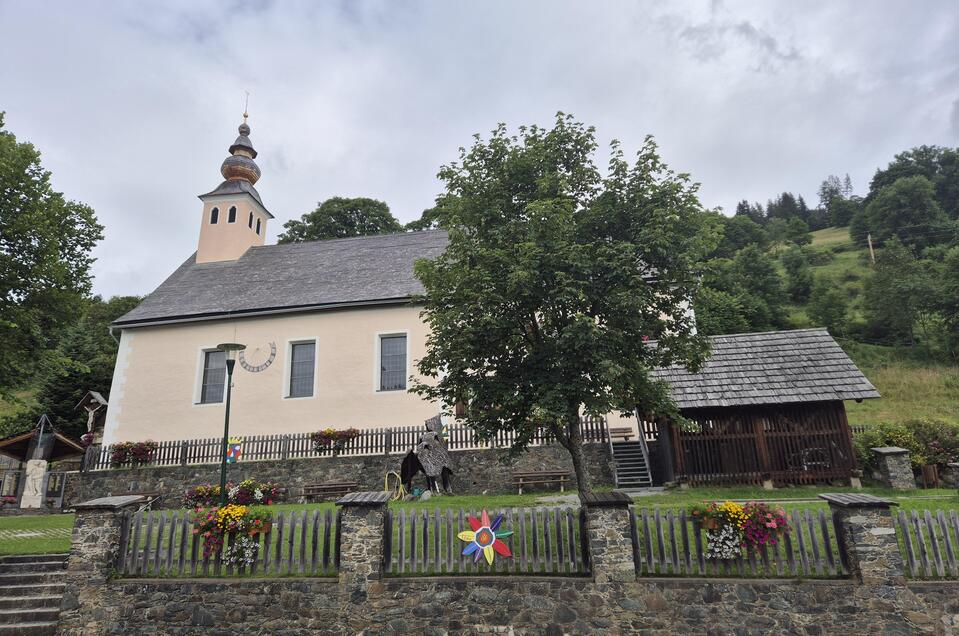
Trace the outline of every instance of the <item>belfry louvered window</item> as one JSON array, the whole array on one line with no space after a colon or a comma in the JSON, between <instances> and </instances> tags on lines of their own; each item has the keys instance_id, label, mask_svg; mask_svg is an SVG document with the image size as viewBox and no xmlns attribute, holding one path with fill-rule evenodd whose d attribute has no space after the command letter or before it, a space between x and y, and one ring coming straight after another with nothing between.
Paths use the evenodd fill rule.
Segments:
<instances>
[{"instance_id":1,"label":"belfry louvered window","mask_svg":"<svg viewBox=\"0 0 959 636\"><path fill-rule=\"evenodd\" d=\"M379 391L406 390L406 377L407 339L405 334L400 335L388 335L380 337L380 374Z\"/></svg>"}]
</instances>

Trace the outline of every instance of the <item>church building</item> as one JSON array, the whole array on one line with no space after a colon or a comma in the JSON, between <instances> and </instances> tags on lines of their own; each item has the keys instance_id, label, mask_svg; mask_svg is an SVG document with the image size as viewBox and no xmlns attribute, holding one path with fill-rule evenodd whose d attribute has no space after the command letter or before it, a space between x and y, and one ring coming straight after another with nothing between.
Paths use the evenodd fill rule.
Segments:
<instances>
[{"instance_id":1,"label":"church building","mask_svg":"<svg viewBox=\"0 0 959 636\"><path fill-rule=\"evenodd\" d=\"M226 390L225 353L216 349L219 343L232 342L246 344L238 359L233 378L231 434L244 435L311 432L330 427L337 429L416 425L437 414L440 408L407 391L414 361L424 355L427 329L410 297L424 291L412 273L415 259L436 257L446 248L447 236L443 230L266 246L267 225L273 218L254 186L261 175L246 118L220 169L225 180L210 192L200 196L198 249L137 307L113 323L120 342L102 442L214 437L221 434Z\"/></svg>"}]
</instances>

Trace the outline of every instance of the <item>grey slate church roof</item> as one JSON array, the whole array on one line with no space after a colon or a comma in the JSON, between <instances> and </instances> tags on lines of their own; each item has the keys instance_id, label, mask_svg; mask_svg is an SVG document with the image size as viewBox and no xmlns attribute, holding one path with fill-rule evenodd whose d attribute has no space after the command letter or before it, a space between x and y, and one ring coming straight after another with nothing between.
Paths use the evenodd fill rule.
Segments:
<instances>
[{"instance_id":1,"label":"grey slate church roof","mask_svg":"<svg viewBox=\"0 0 959 636\"><path fill-rule=\"evenodd\" d=\"M683 409L877 398L879 393L824 328L799 330L711 336L712 355L699 373L692 373L681 367L674 366L654 370L652 376L669 382L672 396L678 407Z\"/></svg>"},{"instance_id":2,"label":"grey slate church roof","mask_svg":"<svg viewBox=\"0 0 959 636\"><path fill-rule=\"evenodd\" d=\"M402 302L424 290L413 274L413 265L416 259L438 257L445 249L449 239L445 231L431 231L251 247L239 260L197 264L193 254L167 279L137 307L115 321L115 325L125 327L149 324L349 306Z\"/></svg>"}]
</instances>

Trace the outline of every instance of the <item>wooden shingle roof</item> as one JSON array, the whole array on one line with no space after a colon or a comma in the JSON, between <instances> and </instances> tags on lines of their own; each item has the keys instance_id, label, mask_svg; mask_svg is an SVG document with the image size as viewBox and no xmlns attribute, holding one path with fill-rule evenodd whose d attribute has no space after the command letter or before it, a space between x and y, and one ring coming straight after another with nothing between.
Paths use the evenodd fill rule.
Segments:
<instances>
[{"instance_id":1,"label":"wooden shingle roof","mask_svg":"<svg viewBox=\"0 0 959 636\"><path fill-rule=\"evenodd\" d=\"M670 384L672 397L680 409L724 407L823 401L856 400L880 397L879 393L824 328L711 336L712 353L708 361L697 374L678 366L655 369L652 374L654 378L666 380Z\"/></svg>"}]
</instances>

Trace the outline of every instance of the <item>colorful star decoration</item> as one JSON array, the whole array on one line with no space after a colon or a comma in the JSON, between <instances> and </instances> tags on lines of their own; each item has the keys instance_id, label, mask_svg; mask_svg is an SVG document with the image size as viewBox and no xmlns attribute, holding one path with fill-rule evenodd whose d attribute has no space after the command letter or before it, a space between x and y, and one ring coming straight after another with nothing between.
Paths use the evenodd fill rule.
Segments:
<instances>
[{"instance_id":1,"label":"colorful star decoration","mask_svg":"<svg viewBox=\"0 0 959 636\"><path fill-rule=\"evenodd\" d=\"M501 540L512 535L513 531L497 531L503 520L503 515L498 515L491 524L487 511L483 510L479 520L471 516L466 517L472 529L459 532L458 537L462 541L470 543L463 549L462 555L474 554L474 562L479 561L480 557L484 555L488 564L492 565L495 552L504 557L513 557L509 547Z\"/></svg>"}]
</instances>

